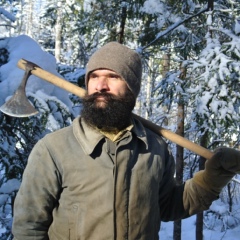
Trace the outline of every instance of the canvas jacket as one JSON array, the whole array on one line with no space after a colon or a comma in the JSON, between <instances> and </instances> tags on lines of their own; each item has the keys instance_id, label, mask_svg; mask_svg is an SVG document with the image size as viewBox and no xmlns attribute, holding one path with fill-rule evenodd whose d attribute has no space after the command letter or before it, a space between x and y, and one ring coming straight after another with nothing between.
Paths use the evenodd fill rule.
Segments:
<instances>
[{"instance_id":1,"label":"canvas jacket","mask_svg":"<svg viewBox=\"0 0 240 240\"><path fill-rule=\"evenodd\" d=\"M203 203L203 199L198 196L203 196L207 192L197 189L190 181L181 186L177 186L174 179L175 166L173 158L162 138L144 127L138 120L134 120L134 126L132 130L126 132L116 144L109 140L101 133L87 126L82 118L76 118L72 125L57 131L46 136L35 145L29 157L27 166L25 170L21 186L15 201L13 229L14 240L125 240L154 240L159 239L158 234L161 221L168 221L186 217L195 212L208 207L211 201Z\"/></svg>"}]
</instances>

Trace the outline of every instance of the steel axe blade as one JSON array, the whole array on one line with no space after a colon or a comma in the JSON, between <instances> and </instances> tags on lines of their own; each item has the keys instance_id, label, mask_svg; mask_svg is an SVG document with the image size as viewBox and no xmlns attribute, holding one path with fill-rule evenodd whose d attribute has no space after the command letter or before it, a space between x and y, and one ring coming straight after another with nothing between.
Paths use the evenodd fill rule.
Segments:
<instances>
[{"instance_id":1,"label":"steel axe blade","mask_svg":"<svg viewBox=\"0 0 240 240\"><path fill-rule=\"evenodd\" d=\"M31 62L27 61L23 64L25 64L25 72L22 80L21 83L17 89L12 97L3 105L0 108L1 111L6 114L15 117L28 117L37 114L38 112L32 105L29 101L26 95L26 91L25 90L27 81L31 74L31 71L35 68L33 67L38 67L37 65Z\"/></svg>"}]
</instances>

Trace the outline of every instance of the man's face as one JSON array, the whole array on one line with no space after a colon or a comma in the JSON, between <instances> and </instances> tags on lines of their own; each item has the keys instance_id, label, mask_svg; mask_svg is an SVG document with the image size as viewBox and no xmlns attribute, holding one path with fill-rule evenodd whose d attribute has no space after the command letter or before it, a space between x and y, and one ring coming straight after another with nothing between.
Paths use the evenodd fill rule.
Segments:
<instances>
[{"instance_id":1,"label":"man's face","mask_svg":"<svg viewBox=\"0 0 240 240\"><path fill-rule=\"evenodd\" d=\"M121 130L125 128L129 125L132 111L134 107L136 99L133 94L129 89L125 81L121 79L119 75L112 71L104 69L93 71L89 76L88 87L88 93L83 99L83 108L81 114L82 116L89 125L98 127L106 131L111 131L111 129L117 129Z\"/></svg>"},{"instance_id":2,"label":"man's face","mask_svg":"<svg viewBox=\"0 0 240 240\"><path fill-rule=\"evenodd\" d=\"M94 71L89 74L88 87L88 95L90 95L96 93L108 93L114 95L112 96L120 97L124 96L126 92L128 89L128 87L126 83L116 72L106 69L100 69ZM105 97L100 95L96 100L96 103L98 107L105 107L106 105L106 99Z\"/></svg>"}]
</instances>

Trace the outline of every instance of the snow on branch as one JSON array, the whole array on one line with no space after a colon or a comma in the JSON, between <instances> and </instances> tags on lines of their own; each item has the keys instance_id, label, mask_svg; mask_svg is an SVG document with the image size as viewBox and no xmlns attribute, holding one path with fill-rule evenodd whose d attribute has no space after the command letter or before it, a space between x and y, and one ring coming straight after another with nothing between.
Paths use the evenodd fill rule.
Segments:
<instances>
[{"instance_id":1,"label":"snow on branch","mask_svg":"<svg viewBox=\"0 0 240 240\"><path fill-rule=\"evenodd\" d=\"M0 14L4 15L6 18L13 22L16 20L15 16L14 16L10 13L4 9L0 7Z\"/></svg>"},{"instance_id":2,"label":"snow on branch","mask_svg":"<svg viewBox=\"0 0 240 240\"><path fill-rule=\"evenodd\" d=\"M144 47L143 47L139 50L143 50L150 46L162 37L166 35L173 30L185 22L186 22L195 17L202 14L203 13L209 10L208 9L206 6L205 8L204 8L197 13L191 16L177 22L173 24L165 30L157 34L156 38L153 40L148 44Z\"/></svg>"}]
</instances>

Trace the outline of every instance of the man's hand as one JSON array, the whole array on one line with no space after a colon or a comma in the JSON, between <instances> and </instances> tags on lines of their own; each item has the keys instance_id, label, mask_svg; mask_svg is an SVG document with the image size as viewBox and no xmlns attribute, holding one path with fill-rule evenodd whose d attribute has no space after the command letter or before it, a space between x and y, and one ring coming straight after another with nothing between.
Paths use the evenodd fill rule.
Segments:
<instances>
[{"instance_id":1,"label":"man's hand","mask_svg":"<svg viewBox=\"0 0 240 240\"><path fill-rule=\"evenodd\" d=\"M231 181L232 177L236 174L240 173L240 151L234 149L228 148L220 148L215 151L215 152L212 158L206 161L205 166L205 170L200 171L195 174L193 178L193 182L198 185L217 196L218 196L224 186L226 186L229 181Z\"/></svg>"}]
</instances>

